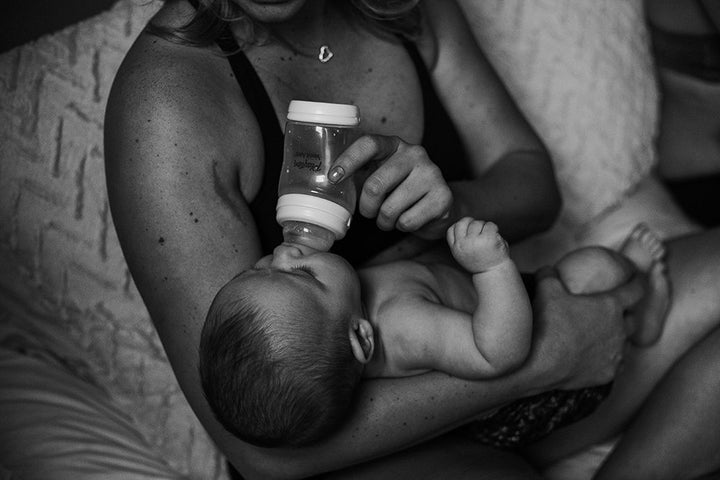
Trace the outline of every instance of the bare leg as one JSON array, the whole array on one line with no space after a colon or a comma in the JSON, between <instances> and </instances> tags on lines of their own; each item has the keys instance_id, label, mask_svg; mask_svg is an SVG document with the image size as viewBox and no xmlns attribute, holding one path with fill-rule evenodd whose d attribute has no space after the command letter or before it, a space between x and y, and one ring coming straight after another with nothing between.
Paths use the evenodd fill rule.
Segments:
<instances>
[{"instance_id":1,"label":"bare leg","mask_svg":"<svg viewBox=\"0 0 720 480\"><path fill-rule=\"evenodd\" d=\"M679 361L649 398L646 406L631 424L627 431L595 477L597 480L648 479L656 480L682 478L694 478L720 470L720 407L720 330L716 330Z\"/></svg>"},{"instance_id":2,"label":"bare leg","mask_svg":"<svg viewBox=\"0 0 720 480\"><path fill-rule=\"evenodd\" d=\"M635 329L630 340L636 345L647 346L657 342L662 332L671 299L670 291L671 287L665 272L666 267L664 261L666 250L660 238L643 223L634 228L629 237L624 243L620 251L636 265L639 270L647 274L648 290L644 300L633 310L632 314L635 318Z\"/></svg>"},{"instance_id":3,"label":"bare leg","mask_svg":"<svg viewBox=\"0 0 720 480\"><path fill-rule=\"evenodd\" d=\"M626 282L637 272L637 268L626 258L615 251L602 247L585 247L570 252L558 261L555 266L561 281L572 294L590 294L610 290Z\"/></svg>"},{"instance_id":4,"label":"bare leg","mask_svg":"<svg viewBox=\"0 0 720 480\"><path fill-rule=\"evenodd\" d=\"M645 348L629 348L625 358L624 369L616 378L612 392L606 401L590 416L574 424L559 430L531 447L530 453L540 464L546 464L582 449L589 445L608 439L617 434L624 428L665 374L679 359L711 331L720 326L720 228L666 242L668 271L673 290L673 299L660 340L653 345ZM645 440L651 444L652 437ZM645 406L652 409L652 403Z\"/></svg>"}]
</instances>

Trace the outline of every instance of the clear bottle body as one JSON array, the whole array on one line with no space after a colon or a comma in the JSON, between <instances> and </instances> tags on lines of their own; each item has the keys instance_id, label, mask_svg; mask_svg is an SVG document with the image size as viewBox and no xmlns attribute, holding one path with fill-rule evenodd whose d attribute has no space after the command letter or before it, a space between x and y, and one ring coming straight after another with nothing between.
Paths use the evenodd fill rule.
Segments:
<instances>
[{"instance_id":1,"label":"clear bottle body","mask_svg":"<svg viewBox=\"0 0 720 480\"><path fill-rule=\"evenodd\" d=\"M288 120L285 130L283 165L279 180L278 193L277 221L283 226L283 235L286 242L299 243L320 250L328 251L335 240L343 238L350 225L350 221L355 210L357 198L356 187L352 179L345 179L335 184L329 182L328 173L334 161L359 135L354 125L338 125Z\"/></svg>"},{"instance_id":2,"label":"clear bottle body","mask_svg":"<svg viewBox=\"0 0 720 480\"><path fill-rule=\"evenodd\" d=\"M329 182L327 175L334 161L357 137L356 128L287 121L285 133L283 165L280 177L278 192L280 196L287 194L305 194L324 198L338 204L350 212L354 212L356 201L356 191L354 183L347 179L334 185Z\"/></svg>"}]
</instances>

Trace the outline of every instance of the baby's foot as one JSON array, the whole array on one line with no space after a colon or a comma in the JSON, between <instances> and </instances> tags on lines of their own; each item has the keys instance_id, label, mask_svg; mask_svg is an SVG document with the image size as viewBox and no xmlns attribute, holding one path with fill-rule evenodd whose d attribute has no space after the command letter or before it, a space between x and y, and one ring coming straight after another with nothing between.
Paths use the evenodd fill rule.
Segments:
<instances>
[{"instance_id":1,"label":"baby's foot","mask_svg":"<svg viewBox=\"0 0 720 480\"><path fill-rule=\"evenodd\" d=\"M634 227L630 234L621 247L620 252L631 260L640 271L648 272L654 263L663 261L666 253L665 247L658 235L645 224L641 223Z\"/></svg>"},{"instance_id":2,"label":"baby's foot","mask_svg":"<svg viewBox=\"0 0 720 480\"><path fill-rule=\"evenodd\" d=\"M670 303L670 283L666 273L666 266L664 262L666 250L660 238L646 224L639 224L633 230L619 251L630 259L640 271L646 273L647 283L647 290L645 298L634 308L633 315L636 321L636 328L631 338L632 343L641 346L647 346L656 342L661 335Z\"/></svg>"},{"instance_id":3,"label":"baby's foot","mask_svg":"<svg viewBox=\"0 0 720 480\"><path fill-rule=\"evenodd\" d=\"M662 333L671 300L671 287L666 272L666 268L664 262L655 262L647 274L647 287L646 296L633 310L638 323L635 330L630 339L633 344L640 346L648 346L656 342Z\"/></svg>"}]
</instances>

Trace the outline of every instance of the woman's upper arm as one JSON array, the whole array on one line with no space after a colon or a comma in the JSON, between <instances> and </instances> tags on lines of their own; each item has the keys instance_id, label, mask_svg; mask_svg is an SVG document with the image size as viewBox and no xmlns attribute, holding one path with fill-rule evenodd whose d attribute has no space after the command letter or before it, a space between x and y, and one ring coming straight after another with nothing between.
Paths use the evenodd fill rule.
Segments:
<instances>
[{"instance_id":1,"label":"woman's upper arm","mask_svg":"<svg viewBox=\"0 0 720 480\"><path fill-rule=\"evenodd\" d=\"M106 170L109 198L114 221L131 273L164 341L189 343L193 340L176 334L178 327L193 333L198 333L212 297L219 287L241 270L260 258L260 251L253 221L240 189L240 164L252 160L228 158L236 152L222 137L225 132L213 131L213 116L222 116L228 113L214 110L212 98L202 98L202 82L198 81L191 68L175 69L168 65L132 65L132 53L117 75L108 104L105 129ZM247 125L233 139L244 144L243 156L259 155L261 149L252 138L253 125Z\"/></svg>"},{"instance_id":2,"label":"woman's upper arm","mask_svg":"<svg viewBox=\"0 0 720 480\"><path fill-rule=\"evenodd\" d=\"M172 60L158 56L147 62L138 51L131 51L116 77L107 108L105 127L105 148L108 194L114 222L130 271L155 325L182 389L205 426L216 440L225 436L204 401L197 372L197 354L200 334L208 308L219 288L240 271L255 262L261 254L256 228L240 188L252 189L252 179L241 175L242 167L260 159L262 148L257 140L257 124L241 109L230 111L201 90L214 88L185 65L182 70L174 66ZM217 118L236 127L230 145L227 132L217 130ZM238 440L232 449L244 448Z\"/></svg>"},{"instance_id":3,"label":"woman's upper arm","mask_svg":"<svg viewBox=\"0 0 720 480\"><path fill-rule=\"evenodd\" d=\"M496 162L513 151L532 151L545 152L544 146L517 106L501 80L477 44L460 8L454 1L429 0L424 3L433 40L426 44L434 44L434 48L424 48L423 53L430 65L433 81L441 99L458 129L463 142L474 164L476 174L484 173ZM548 168L552 167L548 159Z\"/></svg>"}]
</instances>

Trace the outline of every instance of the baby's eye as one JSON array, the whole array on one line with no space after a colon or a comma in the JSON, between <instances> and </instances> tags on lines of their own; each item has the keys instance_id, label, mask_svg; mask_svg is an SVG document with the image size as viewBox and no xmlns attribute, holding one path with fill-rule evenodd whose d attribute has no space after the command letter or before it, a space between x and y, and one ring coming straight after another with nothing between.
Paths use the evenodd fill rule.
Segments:
<instances>
[{"instance_id":1,"label":"baby's eye","mask_svg":"<svg viewBox=\"0 0 720 480\"><path fill-rule=\"evenodd\" d=\"M310 267L306 265L296 265L292 267L293 272L294 271L302 271L308 274L314 278L318 277L317 276L315 271Z\"/></svg>"}]
</instances>

